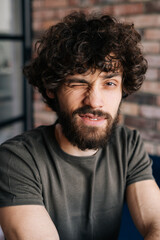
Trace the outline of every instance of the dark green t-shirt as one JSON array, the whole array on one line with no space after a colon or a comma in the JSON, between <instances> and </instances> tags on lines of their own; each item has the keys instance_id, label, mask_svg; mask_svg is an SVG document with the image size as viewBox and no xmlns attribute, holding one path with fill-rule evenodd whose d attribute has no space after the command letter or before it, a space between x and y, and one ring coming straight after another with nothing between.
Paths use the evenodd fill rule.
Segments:
<instances>
[{"instance_id":1,"label":"dark green t-shirt","mask_svg":"<svg viewBox=\"0 0 160 240\"><path fill-rule=\"evenodd\" d=\"M126 186L135 182L148 179L152 179L151 161L147 155L139 135L135 130L130 130L124 127L118 127L112 140L104 149L99 149L95 155L87 157L78 157L69 155L62 151L55 139L54 134L54 125L50 126L43 126L25 133L10 140L1 145L0 150L0 207L6 206L30 204L37 204L44 205L57 228L61 240L113 240L117 239L120 226L122 208L125 196L125 192Z\"/></svg>"}]
</instances>

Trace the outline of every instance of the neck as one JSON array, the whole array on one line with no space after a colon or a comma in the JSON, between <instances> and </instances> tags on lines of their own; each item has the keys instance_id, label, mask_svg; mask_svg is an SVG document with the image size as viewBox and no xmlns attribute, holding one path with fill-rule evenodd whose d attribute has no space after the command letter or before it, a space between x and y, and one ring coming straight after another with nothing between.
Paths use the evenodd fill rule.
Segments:
<instances>
[{"instance_id":1,"label":"neck","mask_svg":"<svg viewBox=\"0 0 160 240\"><path fill-rule=\"evenodd\" d=\"M88 149L87 149L84 151L80 149L76 146L72 145L64 135L62 129L61 125L58 123L57 125L56 123L55 130L55 136L58 143L62 150L68 154L75 156L89 156L94 155L97 151L98 150Z\"/></svg>"}]
</instances>

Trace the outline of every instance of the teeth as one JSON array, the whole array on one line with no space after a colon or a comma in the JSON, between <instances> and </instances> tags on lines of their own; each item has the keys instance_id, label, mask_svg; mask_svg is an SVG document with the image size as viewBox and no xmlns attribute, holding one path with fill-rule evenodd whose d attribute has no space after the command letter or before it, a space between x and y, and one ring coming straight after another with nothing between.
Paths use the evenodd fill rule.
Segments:
<instances>
[{"instance_id":1,"label":"teeth","mask_svg":"<svg viewBox=\"0 0 160 240\"><path fill-rule=\"evenodd\" d=\"M98 120L96 117L95 119L87 117L91 120L95 120L94 121Z\"/></svg>"},{"instance_id":2,"label":"teeth","mask_svg":"<svg viewBox=\"0 0 160 240\"><path fill-rule=\"evenodd\" d=\"M100 119L95 117L96 118L94 118L90 116L83 116L82 114L82 117L87 118L90 120L94 121L98 121Z\"/></svg>"}]
</instances>

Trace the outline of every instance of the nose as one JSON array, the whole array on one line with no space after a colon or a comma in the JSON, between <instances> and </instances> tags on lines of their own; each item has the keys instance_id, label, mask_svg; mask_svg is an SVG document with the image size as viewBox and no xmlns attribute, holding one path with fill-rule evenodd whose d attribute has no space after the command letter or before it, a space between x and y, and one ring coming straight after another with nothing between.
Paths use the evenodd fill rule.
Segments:
<instances>
[{"instance_id":1,"label":"nose","mask_svg":"<svg viewBox=\"0 0 160 240\"><path fill-rule=\"evenodd\" d=\"M83 102L86 105L88 105L95 109L98 108L98 109L103 107L104 103L103 95L100 90L101 89L95 88L97 87L92 87L92 88L88 90L85 94L86 94Z\"/></svg>"}]
</instances>

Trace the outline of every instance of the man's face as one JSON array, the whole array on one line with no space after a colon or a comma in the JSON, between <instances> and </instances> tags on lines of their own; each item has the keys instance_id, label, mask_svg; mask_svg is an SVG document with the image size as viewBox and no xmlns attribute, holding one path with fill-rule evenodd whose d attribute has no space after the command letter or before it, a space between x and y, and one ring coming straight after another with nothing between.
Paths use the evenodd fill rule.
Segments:
<instances>
[{"instance_id":1,"label":"man's face","mask_svg":"<svg viewBox=\"0 0 160 240\"><path fill-rule=\"evenodd\" d=\"M105 146L110 136L113 129L117 122L120 104L122 96L122 71L112 72L101 72L97 70L94 74L79 74L68 76L67 78L60 88L57 93L57 99L59 104L59 108L58 115L60 123L62 126L63 133L68 140L74 145L82 150L89 149L96 149Z\"/></svg>"}]
</instances>

